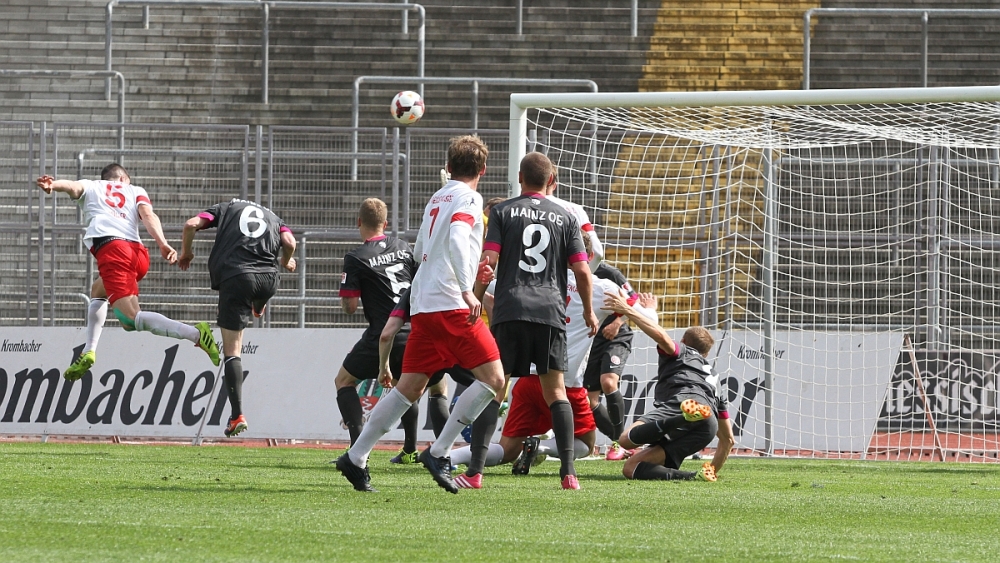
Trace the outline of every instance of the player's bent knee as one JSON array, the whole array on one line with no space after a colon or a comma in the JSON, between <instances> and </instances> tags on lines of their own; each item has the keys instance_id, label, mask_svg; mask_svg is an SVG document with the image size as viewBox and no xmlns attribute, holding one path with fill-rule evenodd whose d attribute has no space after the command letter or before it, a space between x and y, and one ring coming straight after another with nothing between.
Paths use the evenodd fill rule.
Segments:
<instances>
[{"instance_id":1,"label":"player's bent knee","mask_svg":"<svg viewBox=\"0 0 1000 563\"><path fill-rule=\"evenodd\" d=\"M622 472L623 476L628 479L632 479L634 474L635 469L640 461L633 456L627 459L624 464Z\"/></svg>"},{"instance_id":2,"label":"player's bent knee","mask_svg":"<svg viewBox=\"0 0 1000 563\"><path fill-rule=\"evenodd\" d=\"M610 394L619 390L619 379L617 374L611 373L609 374L603 374L601 377L601 387L604 394Z\"/></svg>"},{"instance_id":3,"label":"player's bent knee","mask_svg":"<svg viewBox=\"0 0 1000 563\"><path fill-rule=\"evenodd\" d=\"M125 331L135 331L136 329L135 322L133 318L128 317L125 313L121 312L118 308L114 308L113 311L117 319L118 319Z\"/></svg>"}]
</instances>

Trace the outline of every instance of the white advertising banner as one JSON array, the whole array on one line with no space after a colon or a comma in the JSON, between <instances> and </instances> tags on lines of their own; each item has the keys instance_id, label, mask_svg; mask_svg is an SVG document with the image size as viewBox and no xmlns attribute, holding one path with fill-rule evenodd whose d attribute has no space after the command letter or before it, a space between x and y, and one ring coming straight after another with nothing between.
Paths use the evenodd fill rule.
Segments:
<instances>
[{"instance_id":1,"label":"white advertising banner","mask_svg":"<svg viewBox=\"0 0 1000 563\"><path fill-rule=\"evenodd\" d=\"M772 405L772 445L777 450L863 451L867 448L885 398L887 386L893 374L901 350L903 337L901 333L860 333L775 331L773 346ZM745 331L724 332L712 331L717 344L709 356L720 376L720 386L727 392L738 448L765 449L765 366L762 334ZM637 333L621 387L631 421L651 408L657 357L654 342L643 334ZM679 341L684 331L671 331L671 337Z\"/></svg>"},{"instance_id":2,"label":"white advertising banner","mask_svg":"<svg viewBox=\"0 0 1000 563\"><path fill-rule=\"evenodd\" d=\"M212 365L205 354L190 343L145 333L127 333L117 328L105 329L97 353L97 361L87 376L71 384L60 376L86 337L83 328L22 328L0 328L0 434L27 434L112 435L142 437L194 437L207 413L204 437L222 437L222 429L230 413L225 386L221 386L212 405L207 404L220 369ZM338 410L334 379L344 357L363 332L359 329L247 329L243 336L242 361L246 379L243 388L243 406L250 425L249 438L349 440ZM387 439L402 439L402 430L391 432ZM421 439L433 438L433 434L425 431ZM368 397L364 402L368 408L375 403Z\"/></svg>"},{"instance_id":3,"label":"white advertising banner","mask_svg":"<svg viewBox=\"0 0 1000 563\"><path fill-rule=\"evenodd\" d=\"M205 354L187 342L114 328L105 329L91 373L73 384L60 377L86 336L83 328L0 327L0 434L44 434L187 438L195 436L206 414L204 437L220 437L230 410L223 384L209 405L219 368L212 366ZM902 345L901 333L851 334L817 332L779 332L775 334L772 419L772 440L776 448L860 451L867 447ZM244 411L251 427L244 437L349 441L337 406L334 379L343 359L361 334L361 329L246 329L241 359L246 377L243 389ZM717 347L710 354L729 394L739 447L761 448L765 446L762 335L748 332L716 333ZM638 332L621 385L630 421L651 408L657 360L652 341ZM367 382L358 387L366 413L377 401L382 389ZM426 397L421 400L420 441L434 440L426 415ZM403 440L401 428L388 433L387 440Z\"/></svg>"}]
</instances>

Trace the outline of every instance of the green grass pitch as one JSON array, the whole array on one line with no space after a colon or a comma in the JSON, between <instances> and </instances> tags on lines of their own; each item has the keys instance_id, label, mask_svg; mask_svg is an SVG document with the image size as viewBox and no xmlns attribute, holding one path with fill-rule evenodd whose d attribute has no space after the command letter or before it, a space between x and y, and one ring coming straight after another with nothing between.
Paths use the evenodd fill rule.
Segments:
<instances>
[{"instance_id":1,"label":"green grass pitch","mask_svg":"<svg viewBox=\"0 0 1000 563\"><path fill-rule=\"evenodd\" d=\"M317 449L10 443L0 445L0 561L439 561L716 561L985 561L1000 558L1000 466L944 463L865 462L732 459L717 482L627 482L620 476L621 462L578 461L582 491L561 491L557 463L543 463L525 477L510 476L510 465L486 470L484 489L451 495L438 488L421 466L392 466L389 452L376 451L371 464L376 494L356 493L328 461L341 452Z\"/></svg>"}]
</instances>

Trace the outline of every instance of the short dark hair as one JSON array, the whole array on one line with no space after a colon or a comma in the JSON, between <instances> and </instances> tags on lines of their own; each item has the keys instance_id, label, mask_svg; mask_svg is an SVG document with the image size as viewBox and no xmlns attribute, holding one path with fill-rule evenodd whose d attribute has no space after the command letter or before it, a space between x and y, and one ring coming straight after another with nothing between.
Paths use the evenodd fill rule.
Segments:
<instances>
[{"instance_id":1,"label":"short dark hair","mask_svg":"<svg viewBox=\"0 0 1000 563\"><path fill-rule=\"evenodd\" d=\"M451 138L447 154L447 162L450 174L453 178L466 179L475 178L484 170L489 151L486 145L477 135L466 135L458 137Z\"/></svg>"},{"instance_id":2,"label":"short dark hair","mask_svg":"<svg viewBox=\"0 0 1000 563\"><path fill-rule=\"evenodd\" d=\"M121 165L117 163L112 163L103 168L101 175L101 180L116 180L125 176L130 176L127 170Z\"/></svg>"},{"instance_id":3,"label":"short dark hair","mask_svg":"<svg viewBox=\"0 0 1000 563\"><path fill-rule=\"evenodd\" d=\"M519 169L522 175L522 182L526 187L543 189L547 187L548 181L551 176L553 168L551 161L543 154L539 152L527 153L521 160Z\"/></svg>"},{"instance_id":4,"label":"short dark hair","mask_svg":"<svg viewBox=\"0 0 1000 563\"><path fill-rule=\"evenodd\" d=\"M387 216L387 207L385 203L377 198L368 198L362 202L359 214L361 225L367 228L375 230L382 229L386 222Z\"/></svg>"},{"instance_id":5,"label":"short dark hair","mask_svg":"<svg viewBox=\"0 0 1000 563\"><path fill-rule=\"evenodd\" d=\"M708 330L697 325L686 330L681 340L681 342L697 350L702 355L706 357L714 345L714 339L711 335Z\"/></svg>"}]
</instances>

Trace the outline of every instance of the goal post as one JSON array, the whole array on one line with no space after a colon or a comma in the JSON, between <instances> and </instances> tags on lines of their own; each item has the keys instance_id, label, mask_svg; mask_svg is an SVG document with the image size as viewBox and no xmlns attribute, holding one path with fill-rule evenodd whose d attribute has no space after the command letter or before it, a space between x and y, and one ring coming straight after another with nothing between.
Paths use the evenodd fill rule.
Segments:
<instances>
[{"instance_id":1,"label":"goal post","mask_svg":"<svg viewBox=\"0 0 1000 563\"><path fill-rule=\"evenodd\" d=\"M677 340L688 325L705 325L717 338L712 357L729 397L739 448L769 455L858 458L997 460L999 417L997 396L1000 334L1000 86L982 87L714 92L511 94L508 176L511 196L518 193L518 164L529 149L546 153L558 167L560 196L584 205L604 242L608 262L622 270L636 288L658 296L660 321ZM638 337L621 385L628 392L630 421L648 408L657 359L651 341Z\"/></svg>"}]
</instances>

